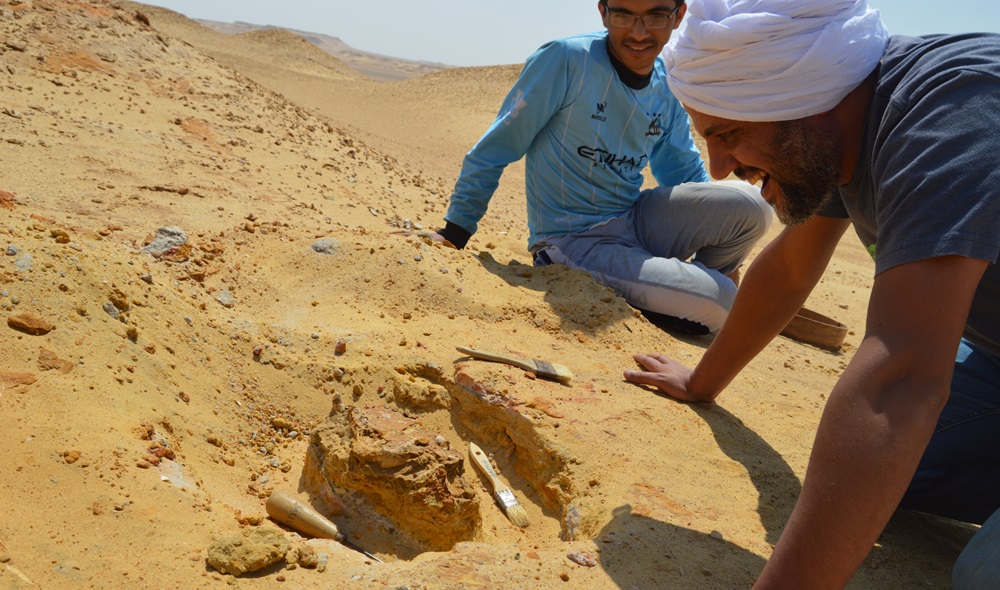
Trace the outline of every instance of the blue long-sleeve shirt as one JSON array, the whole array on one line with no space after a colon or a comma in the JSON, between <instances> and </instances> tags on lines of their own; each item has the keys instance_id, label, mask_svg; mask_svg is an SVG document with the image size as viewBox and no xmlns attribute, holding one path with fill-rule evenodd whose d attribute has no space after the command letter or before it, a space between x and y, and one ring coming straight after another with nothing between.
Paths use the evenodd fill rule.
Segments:
<instances>
[{"instance_id":1,"label":"blue long-sleeve shirt","mask_svg":"<svg viewBox=\"0 0 1000 590\"><path fill-rule=\"evenodd\" d=\"M506 166L526 156L526 194L530 249L541 238L575 233L625 213L636 201L643 183L642 171L648 164L659 185L672 186L685 182L710 180L691 136L688 115L667 87L663 59L656 60L649 84L641 89L632 89L621 80L608 54L605 32L586 34L550 42L529 57L517 82L504 101L498 117L465 158L445 220L475 234Z\"/></svg>"}]
</instances>

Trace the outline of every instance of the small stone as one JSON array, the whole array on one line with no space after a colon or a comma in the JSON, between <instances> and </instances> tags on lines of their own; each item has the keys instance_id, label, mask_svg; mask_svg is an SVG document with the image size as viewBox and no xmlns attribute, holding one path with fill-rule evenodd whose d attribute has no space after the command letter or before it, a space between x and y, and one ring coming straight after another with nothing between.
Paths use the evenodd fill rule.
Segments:
<instances>
[{"instance_id":1,"label":"small stone","mask_svg":"<svg viewBox=\"0 0 1000 590\"><path fill-rule=\"evenodd\" d=\"M340 246L337 240L330 238L326 238L315 241L311 246L311 247L315 252L326 255L332 255L336 253Z\"/></svg>"},{"instance_id":2,"label":"small stone","mask_svg":"<svg viewBox=\"0 0 1000 590\"><path fill-rule=\"evenodd\" d=\"M32 314L25 313L8 317L8 326L16 330L32 335L45 335L55 328L43 319Z\"/></svg>"},{"instance_id":3,"label":"small stone","mask_svg":"<svg viewBox=\"0 0 1000 590\"><path fill-rule=\"evenodd\" d=\"M218 539L209 547L206 562L213 568L223 573L237 576L265 568L285 558L290 546L282 533L274 529L261 527L246 530L236 535Z\"/></svg>"},{"instance_id":4,"label":"small stone","mask_svg":"<svg viewBox=\"0 0 1000 590\"><path fill-rule=\"evenodd\" d=\"M596 560L590 553L577 551L567 554L568 559L579 565L587 567L594 567L598 564Z\"/></svg>"},{"instance_id":5,"label":"small stone","mask_svg":"<svg viewBox=\"0 0 1000 590\"><path fill-rule=\"evenodd\" d=\"M108 301L103 304L102 309L109 315L114 319L120 319L120 313L119 311L112 302Z\"/></svg>"},{"instance_id":6,"label":"small stone","mask_svg":"<svg viewBox=\"0 0 1000 590\"><path fill-rule=\"evenodd\" d=\"M315 548L309 545L303 545L298 549L297 564L304 568L313 569L317 568L319 564L319 556Z\"/></svg>"},{"instance_id":7,"label":"small stone","mask_svg":"<svg viewBox=\"0 0 1000 590\"><path fill-rule=\"evenodd\" d=\"M228 290L223 290L215 299L222 305L227 308L232 308L236 302Z\"/></svg>"},{"instance_id":8,"label":"small stone","mask_svg":"<svg viewBox=\"0 0 1000 590\"><path fill-rule=\"evenodd\" d=\"M171 250L184 246L188 240L187 236L180 228L171 226L172 227L162 227L156 230L156 235L153 241L148 245L142 248L141 251L152 254L156 257L160 257L166 254Z\"/></svg>"}]
</instances>

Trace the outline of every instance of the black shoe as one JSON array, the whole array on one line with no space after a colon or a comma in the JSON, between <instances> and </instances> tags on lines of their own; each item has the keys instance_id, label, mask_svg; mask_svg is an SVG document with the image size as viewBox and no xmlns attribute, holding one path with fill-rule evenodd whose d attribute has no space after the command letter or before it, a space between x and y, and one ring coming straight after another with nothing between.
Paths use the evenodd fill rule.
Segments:
<instances>
[{"instance_id":1,"label":"black shoe","mask_svg":"<svg viewBox=\"0 0 1000 590\"><path fill-rule=\"evenodd\" d=\"M643 315L653 324L660 328L668 331L677 332L690 335L708 335L710 331L708 327L700 323L678 317L645 310L640 310Z\"/></svg>"}]
</instances>

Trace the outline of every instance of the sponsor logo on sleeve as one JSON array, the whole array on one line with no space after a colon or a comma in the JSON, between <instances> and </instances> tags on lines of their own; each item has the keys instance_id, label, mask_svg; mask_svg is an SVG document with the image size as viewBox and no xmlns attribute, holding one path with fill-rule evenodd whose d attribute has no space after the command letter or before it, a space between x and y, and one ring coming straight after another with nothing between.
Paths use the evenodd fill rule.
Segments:
<instances>
[{"instance_id":1,"label":"sponsor logo on sleeve","mask_svg":"<svg viewBox=\"0 0 1000 590\"><path fill-rule=\"evenodd\" d=\"M528 106L528 104L524 98L524 94L522 90L518 89L505 115L506 124L510 124L510 119L516 119L524 108Z\"/></svg>"}]
</instances>

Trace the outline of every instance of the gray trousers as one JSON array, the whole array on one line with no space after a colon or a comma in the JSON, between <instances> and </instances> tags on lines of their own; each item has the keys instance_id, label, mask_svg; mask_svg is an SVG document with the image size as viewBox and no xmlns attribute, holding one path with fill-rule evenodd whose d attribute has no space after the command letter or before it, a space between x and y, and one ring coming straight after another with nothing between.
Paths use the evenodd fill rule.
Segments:
<instances>
[{"instance_id":1,"label":"gray trousers","mask_svg":"<svg viewBox=\"0 0 1000 590\"><path fill-rule=\"evenodd\" d=\"M760 238L768 231L773 215L771 208L761 196L757 187L741 181L720 181L708 183L693 183L644 190L632 208L622 215L577 234L545 237L532 248L536 266L554 263L584 270L622 296L634 307L697 322L714 332L723 325L736 294L736 284L726 276L739 268Z\"/></svg>"}]
</instances>

